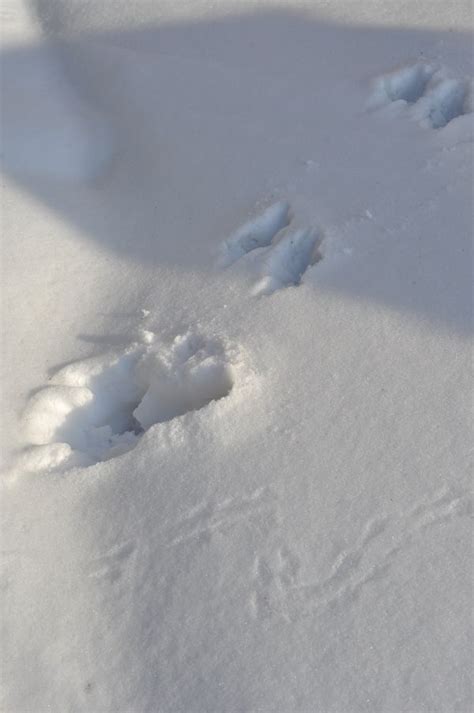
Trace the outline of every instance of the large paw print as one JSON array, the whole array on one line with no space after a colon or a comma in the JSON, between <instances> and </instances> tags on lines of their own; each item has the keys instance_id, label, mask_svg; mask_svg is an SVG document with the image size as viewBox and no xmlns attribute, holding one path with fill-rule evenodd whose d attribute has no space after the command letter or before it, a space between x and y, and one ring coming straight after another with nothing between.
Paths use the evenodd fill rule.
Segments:
<instances>
[{"instance_id":1,"label":"large paw print","mask_svg":"<svg viewBox=\"0 0 474 713\"><path fill-rule=\"evenodd\" d=\"M47 385L33 396L27 406L24 416L25 433L32 447L26 454L30 470L67 466L90 464L117 456L135 447L142 434L155 424L165 422L204 407L211 402L227 396L233 387L234 379L233 367L222 344L218 340L205 338L192 332L176 337L170 345L159 343L151 332L146 333L148 343L136 343L123 352L77 361L59 370Z\"/></svg>"}]
</instances>

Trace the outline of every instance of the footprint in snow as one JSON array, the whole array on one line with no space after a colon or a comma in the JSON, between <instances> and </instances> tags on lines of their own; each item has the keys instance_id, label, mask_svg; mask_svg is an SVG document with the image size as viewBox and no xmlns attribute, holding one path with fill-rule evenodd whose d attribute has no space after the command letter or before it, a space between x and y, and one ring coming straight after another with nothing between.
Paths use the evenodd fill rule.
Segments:
<instances>
[{"instance_id":1,"label":"footprint in snow","mask_svg":"<svg viewBox=\"0 0 474 713\"><path fill-rule=\"evenodd\" d=\"M163 423L197 410L228 395L233 387L236 364L232 362L221 342L191 332L177 337L168 345L156 342L153 334L147 331L145 343L136 343L125 351L77 361L59 370L45 387L34 394L27 405L23 418L24 430L30 448L21 456L19 466L30 471L60 469L88 465L109 459L133 449L142 435L155 424Z\"/></svg>"},{"instance_id":2,"label":"footprint in snow","mask_svg":"<svg viewBox=\"0 0 474 713\"><path fill-rule=\"evenodd\" d=\"M261 259L260 276L252 292L256 295L269 295L285 287L299 285L306 270L322 259L321 247L322 234L314 228L290 229L291 217L289 204L283 201L272 204L261 213L241 226L221 244L218 261L219 266L225 268L240 260L249 253L260 248L259 255Z\"/></svg>"},{"instance_id":3,"label":"footprint in snow","mask_svg":"<svg viewBox=\"0 0 474 713\"><path fill-rule=\"evenodd\" d=\"M373 84L373 90L369 102L369 109L377 109L394 105L408 108L410 115L422 125L429 128L439 129L445 126L453 120L463 115L472 113L472 94L469 82L449 77L445 70L430 64L421 62L394 70L377 78Z\"/></svg>"}]
</instances>

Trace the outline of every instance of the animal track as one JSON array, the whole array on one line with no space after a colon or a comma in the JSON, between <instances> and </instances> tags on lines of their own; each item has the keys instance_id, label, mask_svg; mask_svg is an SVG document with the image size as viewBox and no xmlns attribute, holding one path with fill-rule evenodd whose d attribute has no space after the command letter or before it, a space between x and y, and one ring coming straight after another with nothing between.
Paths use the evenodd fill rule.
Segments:
<instances>
[{"instance_id":1,"label":"animal track","mask_svg":"<svg viewBox=\"0 0 474 713\"><path fill-rule=\"evenodd\" d=\"M270 206L258 216L247 222L239 228L228 238L222 244L220 250L219 263L221 267L227 267L252 250L270 245L274 237L278 232L290 223L290 208L287 202L279 202Z\"/></svg>"},{"instance_id":2,"label":"animal track","mask_svg":"<svg viewBox=\"0 0 474 713\"><path fill-rule=\"evenodd\" d=\"M227 530L250 519L272 518L276 499L273 493L268 488L259 488L248 496L228 499L218 503L205 503L196 507L190 513L167 530L168 541L170 546L180 545L193 540L208 541L213 533Z\"/></svg>"},{"instance_id":3,"label":"animal track","mask_svg":"<svg viewBox=\"0 0 474 713\"><path fill-rule=\"evenodd\" d=\"M204 407L211 402L228 396L234 384L233 368L221 343L216 340L206 340L200 334L189 333L175 338L171 345L159 344L152 333L146 332L146 343L136 343L124 352L87 359L73 363L59 370L47 385L31 398L24 415L25 432L28 440L35 448L29 449L24 457L30 464L30 469L90 464L117 456L133 448L142 434L156 423L162 423Z\"/></svg>"},{"instance_id":4,"label":"animal track","mask_svg":"<svg viewBox=\"0 0 474 713\"><path fill-rule=\"evenodd\" d=\"M402 102L409 106L411 116L425 126L437 129L446 126L449 122L458 117L471 112L471 94L468 82L447 77L445 71L433 65L422 63L416 63L393 71L381 76L375 81L369 107L374 109L386 106L394 102Z\"/></svg>"},{"instance_id":5,"label":"animal track","mask_svg":"<svg viewBox=\"0 0 474 713\"><path fill-rule=\"evenodd\" d=\"M268 558L257 556L254 561L253 568L253 580L255 588L250 599L250 607L254 618L268 618L274 615L281 616L287 621L293 620L290 598L288 594L291 589L298 586L298 578L300 567L300 563L297 557L286 547L280 547Z\"/></svg>"},{"instance_id":6,"label":"animal track","mask_svg":"<svg viewBox=\"0 0 474 713\"><path fill-rule=\"evenodd\" d=\"M422 97L414 108L413 116L422 122L431 125L432 128L441 128L454 119L465 114L470 113L468 106L469 95L467 83L458 80L445 78L438 80L427 94Z\"/></svg>"},{"instance_id":7,"label":"animal track","mask_svg":"<svg viewBox=\"0 0 474 713\"><path fill-rule=\"evenodd\" d=\"M430 80L435 72L435 68L427 64L420 63L413 65L404 67L393 71L378 78L375 84L375 98L380 98L382 104L386 101L392 102L401 100L411 104L417 101L423 94Z\"/></svg>"},{"instance_id":8,"label":"animal track","mask_svg":"<svg viewBox=\"0 0 474 713\"><path fill-rule=\"evenodd\" d=\"M254 295L268 295L282 288L287 286L300 284L301 278L307 268L322 259L318 249L318 235L313 229L303 229L285 235L274 247L269 253L263 267L261 279L254 288Z\"/></svg>"},{"instance_id":9,"label":"animal track","mask_svg":"<svg viewBox=\"0 0 474 713\"><path fill-rule=\"evenodd\" d=\"M298 558L286 548L278 547L270 557L257 557L254 563L252 580L254 588L250 598L250 606L254 616L264 618L274 615L280 616L287 621L292 621L343 601L354 601L366 584L384 578L399 553L424 531L454 518L472 515L472 499L468 492L453 494L449 489L443 489L430 501L422 501L406 513L393 517L377 517L370 521L352 546L340 552L332 563L327 577L312 583L305 583L300 580L300 567Z\"/></svg>"},{"instance_id":10,"label":"animal track","mask_svg":"<svg viewBox=\"0 0 474 713\"><path fill-rule=\"evenodd\" d=\"M120 579L123 573L123 567L135 550L135 544L131 541L127 541L112 548L105 554L89 561L85 565L85 574L89 577L99 580L103 579L107 579L112 583Z\"/></svg>"},{"instance_id":11,"label":"animal track","mask_svg":"<svg viewBox=\"0 0 474 713\"><path fill-rule=\"evenodd\" d=\"M285 231L290 222L290 206L284 202L278 202L269 207L257 217L246 223L221 244L218 264L222 267L228 267L248 253L258 248L266 249L262 257L261 275L252 292L256 295L268 295L287 286L300 284L302 276L308 268L323 258L320 249L322 237L319 231L309 228L290 231Z\"/></svg>"}]
</instances>

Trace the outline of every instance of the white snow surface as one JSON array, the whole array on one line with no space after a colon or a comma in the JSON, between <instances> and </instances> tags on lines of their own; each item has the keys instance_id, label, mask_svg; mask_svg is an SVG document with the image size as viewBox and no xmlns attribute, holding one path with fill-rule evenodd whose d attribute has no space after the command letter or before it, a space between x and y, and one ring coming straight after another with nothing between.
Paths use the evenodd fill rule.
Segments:
<instances>
[{"instance_id":1,"label":"white snow surface","mask_svg":"<svg viewBox=\"0 0 474 713\"><path fill-rule=\"evenodd\" d=\"M2 710L8 713L360 713L472 712L472 369L472 47L470 2L353 0L241 0L133 0L4 0L2 7L2 488L1 513Z\"/></svg>"}]
</instances>

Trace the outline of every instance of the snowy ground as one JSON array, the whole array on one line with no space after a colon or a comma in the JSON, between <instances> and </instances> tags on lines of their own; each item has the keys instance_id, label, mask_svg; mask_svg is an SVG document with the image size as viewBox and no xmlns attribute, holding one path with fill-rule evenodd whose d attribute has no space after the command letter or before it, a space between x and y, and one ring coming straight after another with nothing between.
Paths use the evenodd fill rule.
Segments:
<instances>
[{"instance_id":1,"label":"snowy ground","mask_svg":"<svg viewBox=\"0 0 474 713\"><path fill-rule=\"evenodd\" d=\"M14 712L254 713L463 712L472 711L472 506L470 481L472 286L472 62L470 2L366 0L311 1L99 0L4 0L2 7L2 193L3 443L1 592L3 711Z\"/></svg>"}]
</instances>

